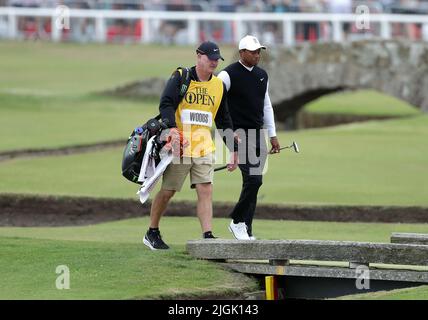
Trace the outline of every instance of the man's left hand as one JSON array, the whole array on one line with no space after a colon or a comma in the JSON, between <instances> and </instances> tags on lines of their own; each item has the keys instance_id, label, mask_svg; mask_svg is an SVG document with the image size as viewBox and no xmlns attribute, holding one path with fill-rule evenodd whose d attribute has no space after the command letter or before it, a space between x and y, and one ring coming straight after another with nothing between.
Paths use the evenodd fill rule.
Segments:
<instances>
[{"instance_id":1,"label":"man's left hand","mask_svg":"<svg viewBox=\"0 0 428 320\"><path fill-rule=\"evenodd\" d=\"M236 151L230 154L230 160L227 166L227 170L230 172L234 171L238 166L239 161L238 152Z\"/></svg>"},{"instance_id":2,"label":"man's left hand","mask_svg":"<svg viewBox=\"0 0 428 320\"><path fill-rule=\"evenodd\" d=\"M278 140L276 136L270 138L270 142L272 147L269 153L272 154L281 152L280 151L280 145Z\"/></svg>"}]
</instances>

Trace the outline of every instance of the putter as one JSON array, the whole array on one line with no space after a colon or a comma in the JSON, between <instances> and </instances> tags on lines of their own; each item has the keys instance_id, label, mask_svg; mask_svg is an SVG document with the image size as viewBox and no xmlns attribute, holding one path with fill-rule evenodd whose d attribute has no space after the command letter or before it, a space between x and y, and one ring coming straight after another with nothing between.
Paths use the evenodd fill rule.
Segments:
<instances>
[{"instance_id":1,"label":"putter","mask_svg":"<svg viewBox=\"0 0 428 320\"><path fill-rule=\"evenodd\" d=\"M296 154L300 152L298 145L294 140L293 142L290 146L286 146L279 149L280 150L286 149L288 148L292 148ZM222 170L227 168L227 165L225 165L214 169L214 172ZM270 152L267 154L276 154Z\"/></svg>"},{"instance_id":2,"label":"putter","mask_svg":"<svg viewBox=\"0 0 428 320\"><path fill-rule=\"evenodd\" d=\"M294 140L293 143L289 146L283 147L278 150L281 150L289 148L293 148L293 149L295 153L299 153L300 151L298 146L296 142ZM274 153L269 153L272 154Z\"/></svg>"}]
</instances>

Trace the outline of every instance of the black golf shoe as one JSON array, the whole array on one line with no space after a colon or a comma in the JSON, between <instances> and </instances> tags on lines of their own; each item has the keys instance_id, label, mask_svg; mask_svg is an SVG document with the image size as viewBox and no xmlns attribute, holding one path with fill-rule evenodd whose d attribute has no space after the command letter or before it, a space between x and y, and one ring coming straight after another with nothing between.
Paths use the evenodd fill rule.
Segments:
<instances>
[{"instance_id":1,"label":"black golf shoe","mask_svg":"<svg viewBox=\"0 0 428 320\"><path fill-rule=\"evenodd\" d=\"M203 233L203 239L216 239L219 237L215 237L212 233L211 231L206 231L208 232Z\"/></svg>"},{"instance_id":2,"label":"black golf shoe","mask_svg":"<svg viewBox=\"0 0 428 320\"><path fill-rule=\"evenodd\" d=\"M143 243L147 246L152 250L164 250L169 249L169 246L163 241L159 230L148 230L144 238Z\"/></svg>"}]
</instances>

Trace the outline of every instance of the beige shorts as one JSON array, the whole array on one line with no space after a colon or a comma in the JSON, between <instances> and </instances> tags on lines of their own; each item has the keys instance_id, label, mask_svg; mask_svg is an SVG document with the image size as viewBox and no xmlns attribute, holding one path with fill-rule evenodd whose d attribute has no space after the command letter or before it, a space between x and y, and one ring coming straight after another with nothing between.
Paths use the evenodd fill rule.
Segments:
<instances>
[{"instance_id":1,"label":"beige shorts","mask_svg":"<svg viewBox=\"0 0 428 320\"><path fill-rule=\"evenodd\" d=\"M161 189L165 190L169 190L180 191L188 174L190 173L190 180L191 188L194 188L196 184L207 183L213 183L214 171L214 153L211 153L203 157L197 158L185 158L184 163L176 164L172 163L168 166L163 175L163 179Z\"/></svg>"}]
</instances>

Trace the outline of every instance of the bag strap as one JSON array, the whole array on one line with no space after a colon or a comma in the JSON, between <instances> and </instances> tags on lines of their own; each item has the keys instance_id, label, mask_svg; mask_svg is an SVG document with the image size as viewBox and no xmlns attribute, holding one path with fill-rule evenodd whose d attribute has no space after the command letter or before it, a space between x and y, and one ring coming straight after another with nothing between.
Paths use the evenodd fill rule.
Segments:
<instances>
[{"instance_id":1,"label":"bag strap","mask_svg":"<svg viewBox=\"0 0 428 320\"><path fill-rule=\"evenodd\" d=\"M179 71L181 75L180 90L179 94L180 102L181 102L187 91L190 84L190 71L188 68L184 68L180 67L176 70Z\"/></svg>"},{"instance_id":2,"label":"bag strap","mask_svg":"<svg viewBox=\"0 0 428 320\"><path fill-rule=\"evenodd\" d=\"M180 73L181 77L180 83L179 102L179 104L184 97L187 91L190 84L191 79L190 78L190 72L189 68L186 67L186 68L179 67L175 70L178 71ZM160 120L161 118L161 114L158 114L155 118L156 120Z\"/></svg>"}]
</instances>

